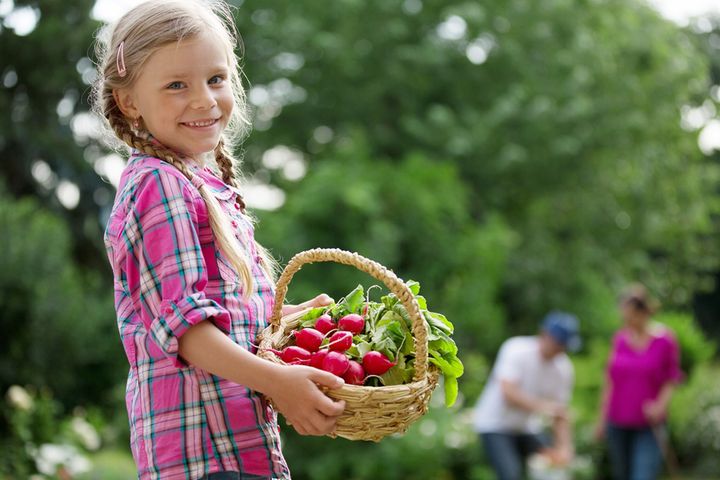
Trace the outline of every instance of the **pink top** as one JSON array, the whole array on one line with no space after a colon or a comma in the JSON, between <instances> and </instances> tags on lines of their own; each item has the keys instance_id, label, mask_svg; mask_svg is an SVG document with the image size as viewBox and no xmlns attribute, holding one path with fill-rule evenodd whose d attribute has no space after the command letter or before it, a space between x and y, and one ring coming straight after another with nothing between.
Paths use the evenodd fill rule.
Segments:
<instances>
[{"instance_id":1,"label":"pink top","mask_svg":"<svg viewBox=\"0 0 720 480\"><path fill-rule=\"evenodd\" d=\"M629 341L629 333L624 329L616 333L613 340L608 369L608 375L610 382L610 394L607 409L607 420L620 427L640 428L649 426L642 409L644 404L657 398L662 387L669 382L678 383L684 378L679 365L679 350L677 342L669 330L664 329L653 336L648 345L640 350L636 350Z\"/></svg>"},{"instance_id":2,"label":"pink top","mask_svg":"<svg viewBox=\"0 0 720 480\"><path fill-rule=\"evenodd\" d=\"M290 475L282 454L276 414L262 396L246 387L213 375L185 363L178 355L178 339L193 325L203 321L211 321L234 342L250 351L255 352L256 334L264 328L273 302L274 285L260 267L254 242L252 222L243 214L236 192L206 169L195 169L229 217L237 239L249 253L255 287L247 299L243 296L236 272L216 245L209 223L206 205L195 186L174 167L158 159L134 153L123 173L104 239L114 276L115 304L120 335L129 363L126 398L131 430L131 449L138 468L139 480L197 479L208 473L220 471L240 471L253 478L288 479Z\"/></svg>"}]
</instances>

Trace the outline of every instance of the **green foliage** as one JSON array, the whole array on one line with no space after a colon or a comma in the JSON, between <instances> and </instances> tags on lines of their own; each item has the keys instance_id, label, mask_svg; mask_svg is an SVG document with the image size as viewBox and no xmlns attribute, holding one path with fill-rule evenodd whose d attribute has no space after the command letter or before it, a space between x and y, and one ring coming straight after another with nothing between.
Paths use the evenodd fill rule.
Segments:
<instances>
[{"instance_id":1,"label":"green foliage","mask_svg":"<svg viewBox=\"0 0 720 480\"><path fill-rule=\"evenodd\" d=\"M93 163L103 153L87 132L89 122L88 117L78 119L75 115L88 111L89 84L94 75L91 57L93 33L100 25L88 15L96 0L79 0L71 2L59 0L5 2L12 9L29 8L39 17L34 29L26 35L18 35L3 18L12 11L4 8L0 20L0 87L0 157L7 160L0 163L0 175L10 181L8 187L14 196L36 196L52 211L61 216L71 228L73 245L79 262L99 268L104 265L99 209L112 202L112 191L93 169ZM79 206L68 211L58 200L58 188L67 180L77 186L80 193ZM36 174L42 170L38 180L33 174L34 168Z\"/></svg>"},{"instance_id":2,"label":"green foliage","mask_svg":"<svg viewBox=\"0 0 720 480\"><path fill-rule=\"evenodd\" d=\"M716 352L716 346L713 341L708 339L699 327L691 315L683 313L673 312L661 313L656 318L658 321L667 326L672 330L677 340L680 347L680 352L681 368L689 377L699 366L708 364L712 359Z\"/></svg>"},{"instance_id":3,"label":"green foliage","mask_svg":"<svg viewBox=\"0 0 720 480\"><path fill-rule=\"evenodd\" d=\"M262 212L257 236L283 260L302 250L320 246L353 249L395 270L401 277L420 279L429 302L453 321L466 372L460 384L460 403L477 398L498 345L510 334L534 332L539 318L552 308L577 313L587 345L575 359L577 375L573 407L577 415L579 450L593 452L589 431L595 417L610 336L617 327L616 292L629 280L642 280L674 311L686 313L693 293L711 288L718 266L718 155L703 157L696 147L697 131L683 129L679 111L702 104L714 108L719 94L708 100L709 85L720 83L718 28L695 35L664 20L641 0L464 1L338 0L331 2L292 2L285 0L237 0L237 22L245 44L244 67L257 127L245 145L245 172L283 188L287 202L276 212ZM92 170L102 150L90 139L72 132L87 107L90 38L98 23L87 15L94 1L39 0L31 3L15 1L13 7L28 5L40 12L40 23L24 38L3 23L0 33L0 167L14 198L33 194L45 204L0 196L0 249L0 392L13 384L50 386L64 407L87 402L122 405L124 364L112 316L110 275L102 252L99 217L112 200L112 189ZM376 445L287 436L288 456L297 478L490 478L474 442L445 441L460 421L457 412L436 409L406 436ZM684 461L705 461L717 472L714 424L715 401L711 369L704 367L715 350L685 313L669 313L658 317L676 331L689 384L679 389L671 419ZM337 297L368 277L345 266L325 264L305 267L290 287L290 300L304 300L324 290ZM308 173L301 180L266 159L269 149L286 146L301 156ZM79 207L68 211L57 201L56 188L63 179L80 186ZM52 174L41 182L31 174L39 159L50 167ZM324 448L318 463L307 462L308 445ZM95 265L95 271L84 271L73 264ZM119 416L117 430L123 435L124 414Z\"/></svg>"},{"instance_id":4,"label":"green foliage","mask_svg":"<svg viewBox=\"0 0 720 480\"><path fill-rule=\"evenodd\" d=\"M694 47L691 37L643 3L622 0L519 2L505 0L482 4L461 1L416 3L397 0L337 1L330 5L274 0L244 0L237 19L246 44L246 71L254 87L270 92L272 100L257 103L258 128L247 143L247 163L291 191L297 187L261 163L264 152L280 143L303 153L315 170L318 163L339 161L334 150L362 131L372 142L358 150L357 157L374 159L369 171L383 176L381 161L401 166L414 151L439 164L452 163L468 194L467 208L474 220L498 213L520 243L509 255L510 266L503 281L515 318L527 323L561 303L595 294L598 281L617 291L629 277L647 282L670 305L686 305L694 288L708 286L720 255L713 239L717 165L707 161L697 149L695 134L682 129L679 120L680 107L702 103L708 90L708 60ZM373 223L363 230L381 229L390 237L395 231ZM344 165L352 179L354 155ZM439 194L434 198L444 204L455 199ZM405 185L403 172L397 172L398 187ZM383 25L369 33L364 25ZM375 194L373 187L365 187L367 197Z\"/></svg>"},{"instance_id":5,"label":"green foliage","mask_svg":"<svg viewBox=\"0 0 720 480\"><path fill-rule=\"evenodd\" d=\"M77 480L94 480L98 479L107 480L125 480L137 477L137 470L134 462L128 450L124 448L120 450L106 450L90 456L92 464L92 470L85 474L77 476Z\"/></svg>"},{"instance_id":6,"label":"green foliage","mask_svg":"<svg viewBox=\"0 0 720 480\"><path fill-rule=\"evenodd\" d=\"M714 476L720 469L720 385L717 380L720 371L720 367L716 364L706 364L696 368L688 383L677 390L671 403L669 421L672 440L681 461L690 466L697 475Z\"/></svg>"},{"instance_id":7,"label":"green foliage","mask_svg":"<svg viewBox=\"0 0 720 480\"><path fill-rule=\"evenodd\" d=\"M442 394L433 396L430 412L411 427L405 435L384 439L381 443L355 442L339 439L299 437L289 428L282 429L286 436L284 453L292 469L293 478L301 480L339 478L351 480L442 479L464 479L491 480L492 476L483 464L476 435L471 429L469 411L461 412L457 409L445 409L442 405ZM311 461L306 461L309 452L313 452Z\"/></svg>"},{"instance_id":8,"label":"green foliage","mask_svg":"<svg viewBox=\"0 0 720 480\"><path fill-rule=\"evenodd\" d=\"M610 340L597 338L586 347L584 353L571 357L575 370L575 384L572 402L573 416L577 424L588 430L581 431L578 440L583 444L588 445L591 441L591 430L599 418L599 413L601 390L605 379L605 375L610 349Z\"/></svg>"},{"instance_id":9,"label":"green foliage","mask_svg":"<svg viewBox=\"0 0 720 480\"><path fill-rule=\"evenodd\" d=\"M497 215L476 226L468 214L468 194L452 165L432 162L418 154L409 157L399 164L377 163L360 155L364 147L350 142L329 161L319 163L296 189L289 191L286 205L281 211L262 214L258 238L284 260L299 251L316 247L337 247L359 252L410 278L422 277L423 291L434 307L446 313L457 327L459 342L489 350L500 343L503 335L504 312L499 303L499 292L508 253L515 242L515 236ZM313 297L322 289L338 297L359 283L367 284L367 276L351 270L347 267L324 264L305 268L296 276L290 287L290 300L298 301Z\"/></svg>"},{"instance_id":10,"label":"green foliage","mask_svg":"<svg viewBox=\"0 0 720 480\"><path fill-rule=\"evenodd\" d=\"M0 237L0 310L0 350L4 359L0 364L0 391L5 391L13 384L49 387L62 403L69 406L92 402L107 403L107 391L121 378L124 362L118 340L112 308L112 295L102 286L96 273L81 270L72 263L70 233L66 225L56 216L44 210L33 199L11 200L0 191L0 222L3 226L3 233Z\"/></svg>"},{"instance_id":11,"label":"green foliage","mask_svg":"<svg viewBox=\"0 0 720 480\"><path fill-rule=\"evenodd\" d=\"M0 414L9 427L0 438L0 478L31 478L33 474L44 474L40 478L63 478L62 470L73 478L75 474L90 470L91 464L85 454L91 451L96 451L101 445L101 440L96 427L87 420L85 410L77 409L71 416L63 417L61 406L47 389L37 390L33 387L25 388L14 384L6 393L4 402L0 403Z\"/></svg>"},{"instance_id":12,"label":"green foliage","mask_svg":"<svg viewBox=\"0 0 720 480\"><path fill-rule=\"evenodd\" d=\"M4 478L28 478L36 470L31 452L33 448L43 443L48 443L54 440L59 433L58 419L60 407L47 389L37 392L32 389L27 390L16 385L2 391L4 395L3 401L0 405L0 416L7 425L0 439L0 475Z\"/></svg>"}]
</instances>

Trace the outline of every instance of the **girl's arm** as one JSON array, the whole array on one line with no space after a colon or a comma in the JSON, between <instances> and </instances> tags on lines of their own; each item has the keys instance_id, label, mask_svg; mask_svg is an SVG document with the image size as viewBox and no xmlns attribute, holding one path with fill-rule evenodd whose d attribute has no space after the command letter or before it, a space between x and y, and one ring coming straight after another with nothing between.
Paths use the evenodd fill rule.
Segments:
<instances>
[{"instance_id":1,"label":"girl's arm","mask_svg":"<svg viewBox=\"0 0 720 480\"><path fill-rule=\"evenodd\" d=\"M669 346L666 356L666 361L664 370L665 376L665 381L662 386L656 399L643 405L643 413L651 425L656 425L664 421L667 416L667 412L676 384L682 381L684 375L680 367L680 349L677 341L671 332L665 330L661 332L667 335Z\"/></svg>"},{"instance_id":2,"label":"girl's arm","mask_svg":"<svg viewBox=\"0 0 720 480\"><path fill-rule=\"evenodd\" d=\"M322 393L319 387L338 388L345 384L342 379L332 374L311 367L278 365L257 356L237 345L211 322L203 321L189 328L179 339L179 354L189 363L208 372L261 393L272 399L280 412L299 433L305 435L324 435L334 431L337 417L344 411L344 401L334 401Z\"/></svg>"},{"instance_id":3,"label":"girl's arm","mask_svg":"<svg viewBox=\"0 0 720 480\"><path fill-rule=\"evenodd\" d=\"M643 411L650 424L655 425L664 421L666 417L671 398L675 388L675 383L672 381L667 381L662 387L659 393L658 398L651 402L646 403L643 407Z\"/></svg>"}]
</instances>

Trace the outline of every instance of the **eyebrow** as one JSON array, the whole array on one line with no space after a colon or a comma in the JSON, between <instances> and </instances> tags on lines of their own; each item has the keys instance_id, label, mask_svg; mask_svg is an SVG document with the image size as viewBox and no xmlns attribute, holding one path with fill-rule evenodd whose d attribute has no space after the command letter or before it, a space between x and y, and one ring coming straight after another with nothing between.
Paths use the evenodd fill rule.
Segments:
<instances>
[{"instance_id":1,"label":"eyebrow","mask_svg":"<svg viewBox=\"0 0 720 480\"><path fill-rule=\"evenodd\" d=\"M194 75L187 72L169 72L161 75L162 79L185 79ZM226 65L217 65L207 70L215 73L225 72L229 72L230 68Z\"/></svg>"}]
</instances>

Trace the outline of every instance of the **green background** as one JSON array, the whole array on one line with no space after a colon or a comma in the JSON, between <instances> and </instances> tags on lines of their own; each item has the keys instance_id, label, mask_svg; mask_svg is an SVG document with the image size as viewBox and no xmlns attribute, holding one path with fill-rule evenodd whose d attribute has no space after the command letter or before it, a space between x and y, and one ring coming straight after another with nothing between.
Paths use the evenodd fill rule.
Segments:
<instances>
[{"instance_id":1,"label":"green background","mask_svg":"<svg viewBox=\"0 0 720 480\"><path fill-rule=\"evenodd\" d=\"M491 479L470 423L470 413L501 342L510 335L534 333L542 316L551 308L572 311L581 319L584 347L574 358L577 379L573 407L578 455L576 478L606 478L604 451L591 439L610 336L620 325L615 299L625 285L639 280L664 304L658 319L674 329L680 341L687 380L674 397L670 418L672 444L682 472L706 479L720 472L720 388L715 343L720 336L720 294L715 283L720 269L718 151L701 151L697 142L704 125L716 118L720 88L720 19L704 19L679 28L640 0L461 1L379 0L292 1L250 0L235 3L237 25L243 39L242 64L254 118L254 129L242 146L243 173L250 184L271 184L285 196L276 210L256 209L258 238L283 263L300 250L333 246L359 252L420 283L432 310L444 313L454 324L466 373L460 380L461 400L448 411L437 397L430 413L405 436L373 444L297 436L284 427L286 454L296 478L399 479ZM7 395L0 407L0 478L26 478L38 469L36 448L47 443L71 445L92 461L91 472L77 478L129 478L133 473L123 398L127 367L115 325L110 273L101 238L114 193L101 140L84 132L93 67L92 38L101 23L90 16L93 0L4 1L0 6L0 168L0 393L21 385L34 401L26 410ZM300 301L324 291L338 298L359 283L376 283L348 267L321 264L303 269L290 286L290 300ZM33 8L40 20L28 35L19 35L6 21L13 10ZM88 421L102 438L99 452L89 447L72 423L77 417ZM70 209L60 200L69 183L77 188L80 200Z\"/></svg>"}]
</instances>

